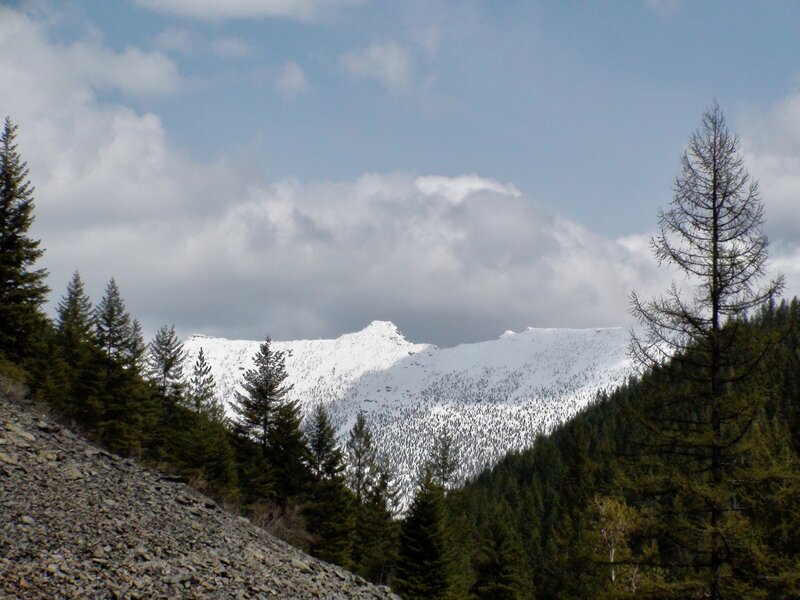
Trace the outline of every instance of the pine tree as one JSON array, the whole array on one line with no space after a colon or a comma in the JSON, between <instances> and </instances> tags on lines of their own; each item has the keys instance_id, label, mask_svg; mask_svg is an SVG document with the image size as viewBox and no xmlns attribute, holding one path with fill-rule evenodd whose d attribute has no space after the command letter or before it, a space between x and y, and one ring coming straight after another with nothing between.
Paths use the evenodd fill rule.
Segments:
<instances>
[{"instance_id":1,"label":"pine tree","mask_svg":"<svg viewBox=\"0 0 800 600\"><path fill-rule=\"evenodd\" d=\"M376 584L388 585L397 561L399 527L395 519L398 502L398 492L391 472L388 466L379 460L377 464L375 480L371 483L359 512L354 548L358 549L358 563L352 563L359 574Z\"/></svg>"},{"instance_id":2,"label":"pine tree","mask_svg":"<svg viewBox=\"0 0 800 600\"><path fill-rule=\"evenodd\" d=\"M256 441L261 450L261 469L269 471L270 485L263 481L260 485L265 492L270 486L282 510L286 509L290 499L299 495L308 483L308 452L300 426L301 421L297 403L287 398L292 386L286 383L285 353L271 349L271 339L267 336L254 359L255 366L244 374L242 386L244 393L237 392L233 406L235 428Z\"/></svg>"},{"instance_id":3,"label":"pine tree","mask_svg":"<svg viewBox=\"0 0 800 600\"><path fill-rule=\"evenodd\" d=\"M91 413L96 413L97 406L92 406L92 401L96 394L98 382L94 367L93 353L95 352L94 323L91 301L86 293L79 273L75 271L68 285L66 293L57 306L56 339L58 346L58 356L50 358L54 363L63 359L65 383L59 395L52 399L59 408L85 422L91 422Z\"/></svg>"},{"instance_id":4,"label":"pine tree","mask_svg":"<svg viewBox=\"0 0 800 600\"><path fill-rule=\"evenodd\" d=\"M39 246L41 242L28 236L28 231L33 222L33 187L28 179L28 166L19 156L15 142L17 127L6 117L0 141L0 356L16 362L32 355L33 338L42 330L45 319L40 309L50 290L44 283L47 273L45 269L33 269L34 265L44 252Z\"/></svg>"},{"instance_id":5,"label":"pine tree","mask_svg":"<svg viewBox=\"0 0 800 600\"><path fill-rule=\"evenodd\" d=\"M448 548L444 504L444 490L436 483L429 466L423 473L405 519L401 527L398 554L397 573L393 588L407 600L424 599L444 599L450 596L452 588L452 560Z\"/></svg>"},{"instance_id":6,"label":"pine tree","mask_svg":"<svg viewBox=\"0 0 800 600\"><path fill-rule=\"evenodd\" d=\"M357 413L356 421L350 432L346 446L348 469L348 483L356 498L357 511L364 503L367 495L374 481L377 461L377 451L373 444L372 435L367 425L363 410Z\"/></svg>"},{"instance_id":7,"label":"pine tree","mask_svg":"<svg viewBox=\"0 0 800 600\"><path fill-rule=\"evenodd\" d=\"M211 371L211 366L207 363L202 347L193 366L193 373L188 385L188 397L190 408L216 422L223 423L225 419L224 407L217 396L215 379Z\"/></svg>"},{"instance_id":8,"label":"pine tree","mask_svg":"<svg viewBox=\"0 0 800 600\"><path fill-rule=\"evenodd\" d=\"M324 560L344 566L349 566L355 525L353 497L345 483L343 452L336 444L335 432L326 411L322 405L318 405L312 414L310 426L307 435L309 451L309 463L311 475L310 500L305 512L309 529L314 538L310 548L310 553Z\"/></svg>"},{"instance_id":9,"label":"pine tree","mask_svg":"<svg viewBox=\"0 0 800 600\"><path fill-rule=\"evenodd\" d=\"M771 341L757 341L747 332L745 318L750 311L770 302L782 286L782 278L760 285L767 264L767 240L761 230L763 210L756 183L750 179L739 153L739 140L728 131L720 107L715 103L704 115L701 128L691 136L674 189L676 193L668 211L659 213L660 232L651 243L659 262L670 264L682 271L695 286L690 299L674 284L664 297L646 303L632 293L632 310L646 331L644 337L633 336L631 355L646 369L657 370L670 357L683 379L655 389L639 416L649 433L644 449L659 457L650 469L653 474L639 480L661 504L660 523L669 529L662 532L661 559L672 571L677 595L704 595L714 600L733 594L738 585L736 566L751 561L760 544L748 522L740 517L736 499L760 479L748 462L752 454L748 436L763 404L756 390L744 397L740 394Z\"/></svg>"},{"instance_id":10,"label":"pine tree","mask_svg":"<svg viewBox=\"0 0 800 600\"><path fill-rule=\"evenodd\" d=\"M283 402L292 387L284 382L288 377L285 366L285 354L281 351L272 351L271 340L268 336L263 343L254 359L254 368L247 371L244 376L242 386L244 393L236 392L235 401L232 407L235 415L235 422L241 430L256 440L262 449L263 458L267 457L270 441L270 433L274 425L278 405Z\"/></svg>"},{"instance_id":11,"label":"pine tree","mask_svg":"<svg viewBox=\"0 0 800 600\"><path fill-rule=\"evenodd\" d=\"M133 319L129 339L129 344L125 351L124 356L125 364L130 370L138 375L142 375L145 371L148 346L145 343L142 327L140 323L137 319Z\"/></svg>"},{"instance_id":12,"label":"pine tree","mask_svg":"<svg viewBox=\"0 0 800 600\"><path fill-rule=\"evenodd\" d=\"M522 600L524 587L522 551L519 543L508 525L508 517L497 509L487 524L482 543L473 559L473 568L475 579L470 589L470 597L479 600Z\"/></svg>"},{"instance_id":13,"label":"pine tree","mask_svg":"<svg viewBox=\"0 0 800 600\"><path fill-rule=\"evenodd\" d=\"M268 434L268 441L267 460L269 461L279 504L285 507L290 499L297 499L306 489L310 480L308 448L301 427L301 420L298 402L284 399L275 409L273 424Z\"/></svg>"},{"instance_id":14,"label":"pine tree","mask_svg":"<svg viewBox=\"0 0 800 600\"><path fill-rule=\"evenodd\" d=\"M85 291L79 272L75 271L67 287L66 294L59 303L56 310L57 316L56 331L61 343L67 362L72 363L74 354L81 348L94 341L94 322L91 301Z\"/></svg>"},{"instance_id":15,"label":"pine tree","mask_svg":"<svg viewBox=\"0 0 800 600\"><path fill-rule=\"evenodd\" d=\"M147 365L149 379L154 383L162 398L173 403L178 403L183 400L184 390L183 365L185 358L185 353L183 349L183 345L176 335L173 325L169 326L163 325L159 329L150 344Z\"/></svg>"},{"instance_id":16,"label":"pine tree","mask_svg":"<svg viewBox=\"0 0 800 600\"><path fill-rule=\"evenodd\" d=\"M436 438L428 460L434 480L443 490L448 490L454 482L454 477L458 467L458 463L452 437L447 431L442 431Z\"/></svg>"},{"instance_id":17,"label":"pine tree","mask_svg":"<svg viewBox=\"0 0 800 600\"><path fill-rule=\"evenodd\" d=\"M112 276L107 286L104 295L95 310L95 324L97 341L101 349L111 358L120 363L125 363L125 354L129 351L131 342L131 319L127 311L116 282Z\"/></svg>"}]
</instances>

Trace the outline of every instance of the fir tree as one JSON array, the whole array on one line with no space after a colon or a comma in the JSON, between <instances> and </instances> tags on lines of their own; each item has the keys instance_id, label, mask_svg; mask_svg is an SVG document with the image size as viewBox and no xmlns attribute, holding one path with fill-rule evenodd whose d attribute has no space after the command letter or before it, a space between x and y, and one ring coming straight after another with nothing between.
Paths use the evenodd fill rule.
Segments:
<instances>
[{"instance_id":1,"label":"fir tree","mask_svg":"<svg viewBox=\"0 0 800 600\"><path fill-rule=\"evenodd\" d=\"M458 467L458 463L452 437L447 431L442 431L436 438L428 462L431 469L432 476L438 485L444 490L448 490L454 482L453 480Z\"/></svg>"},{"instance_id":2,"label":"fir tree","mask_svg":"<svg viewBox=\"0 0 800 600\"><path fill-rule=\"evenodd\" d=\"M189 382L187 395L190 407L197 412L203 414L213 421L223 424L225 417L224 408L217 396L215 379L211 371L211 367L207 362L202 348L200 348L197 358L193 366L193 373Z\"/></svg>"},{"instance_id":3,"label":"fir tree","mask_svg":"<svg viewBox=\"0 0 800 600\"><path fill-rule=\"evenodd\" d=\"M285 354L281 351L272 351L271 340L268 336L263 343L254 359L254 368L247 371L244 376L242 386L244 393L236 392L235 401L232 407L235 415L235 422L242 431L257 441L261 448L263 457L267 457L270 441L270 433L274 425L278 405L284 401L292 386L286 384Z\"/></svg>"},{"instance_id":4,"label":"fir tree","mask_svg":"<svg viewBox=\"0 0 800 600\"><path fill-rule=\"evenodd\" d=\"M524 586L522 552L518 541L509 527L507 517L496 511L489 522L482 537L482 542L473 558L473 568L475 579L470 589L470 597L476 600L521 600L524 596L525 584Z\"/></svg>"},{"instance_id":5,"label":"fir tree","mask_svg":"<svg viewBox=\"0 0 800 600\"><path fill-rule=\"evenodd\" d=\"M45 269L33 269L34 265L44 252L39 246L41 242L28 236L28 231L33 222L33 187L28 179L28 165L20 159L15 141L17 127L6 117L0 141L0 357L4 354L8 360L19 361L31 355L33 339L42 329L45 319L40 309L50 289L44 283L47 273Z\"/></svg>"},{"instance_id":6,"label":"fir tree","mask_svg":"<svg viewBox=\"0 0 800 600\"><path fill-rule=\"evenodd\" d=\"M173 403L182 401L184 388L183 367L185 356L183 345L176 335L173 325L169 326L163 325L159 329L150 344L147 367L149 379L154 383L162 398L171 400Z\"/></svg>"},{"instance_id":7,"label":"fir tree","mask_svg":"<svg viewBox=\"0 0 800 600\"><path fill-rule=\"evenodd\" d=\"M269 470L270 484L263 480L261 485L264 490L270 485L282 509L286 509L289 499L300 494L307 484L309 476L307 458L308 452L300 426L301 421L297 403L286 398L292 386L286 383L287 376L284 351L272 351L271 340L268 336L261 346L254 360L256 366L245 373L242 385L244 393L237 392L233 406L235 428L257 442L261 451L261 470Z\"/></svg>"},{"instance_id":8,"label":"fir tree","mask_svg":"<svg viewBox=\"0 0 800 600\"><path fill-rule=\"evenodd\" d=\"M66 293L57 306L56 339L58 346L58 355L51 358L54 363L63 360L65 382L60 394L56 394L53 400L58 406L69 414L78 417L82 420L91 421L90 413L96 413L96 408L91 405L97 390L97 376L94 372L95 362L93 355L95 351L94 322L91 302L86 293L79 273L75 271L68 285Z\"/></svg>"},{"instance_id":9,"label":"fir tree","mask_svg":"<svg viewBox=\"0 0 800 600\"><path fill-rule=\"evenodd\" d=\"M397 560L399 528L394 516L397 512L398 492L389 466L378 460L375 478L368 489L362 505L359 510L354 546L358 551L358 562L353 564L359 574L377 584L388 585Z\"/></svg>"},{"instance_id":10,"label":"fir tree","mask_svg":"<svg viewBox=\"0 0 800 600\"><path fill-rule=\"evenodd\" d=\"M397 568L397 573L393 588L405 598L409 600L420 599L444 599L450 597L453 582L452 559L449 553L444 506L444 491L436 482L429 467L424 470L400 532Z\"/></svg>"},{"instance_id":11,"label":"fir tree","mask_svg":"<svg viewBox=\"0 0 800 600\"><path fill-rule=\"evenodd\" d=\"M124 354L124 358L126 366L138 375L142 375L146 367L147 350L141 325L137 319L133 319L129 339L129 343Z\"/></svg>"},{"instance_id":12,"label":"fir tree","mask_svg":"<svg viewBox=\"0 0 800 600\"><path fill-rule=\"evenodd\" d=\"M357 511L363 505L366 497L374 481L377 458L377 451L373 444L372 435L367 425L363 411L359 411L355 423L350 432L346 446L348 469L348 483L356 498Z\"/></svg>"},{"instance_id":13,"label":"fir tree","mask_svg":"<svg viewBox=\"0 0 800 600\"><path fill-rule=\"evenodd\" d=\"M107 286L103 297L95 310L95 318L96 338L100 347L109 357L118 362L124 363L125 355L129 350L131 341L131 320L115 280L111 278Z\"/></svg>"},{"instance_id":14,"label":"fir tree","mask_svg":"<svg viewBox=\"0 0 800 600\"><path fill-rule=\"evenodd\" d=\"M79 272L75 271L68 285L65 296L63 296L56 309L57 318L56 325L56 331L61 343L66 358L69 364L73 362L72 356L81 348L94 341L94 322L91 301L85 291Z\"/></svg>"},{"instance_id":15,"label":"fir tree","mask_svg":"<svg viewBox=\"0 0 800 600\"><path fill-rule=\"evenodd\" d=\"M270 465L276 493L280 504L285 507L289 499L296 499L305 491L310 480L308 448L301 427L301 420L298 402L284 399L275 409L273 424L268 434L268 442L267 459Z\"/></svg>"},{"instance_id":16,"label":"fir tree","mask_svg":"<svg viewBox=\"0 0 800 600\"><path fill-rule=\"evenodd\" d=\"M352 568L357 572L374 583L387 584L396 561L398 528L394 518L397 507L397 492L390 469L379 457L363 411L359 411L346 443L347 481L355 502L355 527L352 556Z\"/></svg>"},{"instance_id":17,"label":"fir tree","mask_svg":"<svg viewBox=\"0 0 800 600\"><path fill-rule=\"evenodd\" d=\"M352 495L345 483L343 455L342 451L336 444L335 433L327 413L322 405L318 405L313 414L307 435L309 451L309 463L311 475L310 498L309 504L305 511L309 529L314 537L310 549L311 554L324 560L345 566L349 566L355 521Z\"/></svg>"}]
</instances>

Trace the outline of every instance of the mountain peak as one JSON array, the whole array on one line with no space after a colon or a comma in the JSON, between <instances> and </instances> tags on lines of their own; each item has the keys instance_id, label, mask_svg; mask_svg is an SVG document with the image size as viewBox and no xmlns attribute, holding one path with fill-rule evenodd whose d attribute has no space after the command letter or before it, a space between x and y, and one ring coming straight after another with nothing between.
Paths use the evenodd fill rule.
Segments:
<instances>
[{"instance_id":1,"label":"mountain peak","mask_svg":"<svg viewBox=\"0 0 800 600\"><path fill-rule=\"evenodd\" d=\"M398 336L404 339L404 336L392 321L374 320L358 333L370 333L377 335L388 337Z\"/></svg>"}]
</instances>

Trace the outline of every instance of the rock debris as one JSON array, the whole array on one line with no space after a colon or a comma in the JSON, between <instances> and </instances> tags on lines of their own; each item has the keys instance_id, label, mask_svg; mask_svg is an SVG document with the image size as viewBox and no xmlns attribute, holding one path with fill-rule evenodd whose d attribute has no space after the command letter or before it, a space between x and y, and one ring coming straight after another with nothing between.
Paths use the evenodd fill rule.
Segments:
<instances>
[{"instance_id":1,"label":"rock debris","mask_svg":"<svg viewBox=\"0 0 800 600\"><path fill-rule=\"evenodd\" d=\"M153 598L318 599L398 599L388 588L375 586L341 568L321 562L284 543L242 518L224 512L215 502L182 484L96 447L24 404L0 395L0 597L32 599L149 599Z\"/></svg>"}]
</instances>

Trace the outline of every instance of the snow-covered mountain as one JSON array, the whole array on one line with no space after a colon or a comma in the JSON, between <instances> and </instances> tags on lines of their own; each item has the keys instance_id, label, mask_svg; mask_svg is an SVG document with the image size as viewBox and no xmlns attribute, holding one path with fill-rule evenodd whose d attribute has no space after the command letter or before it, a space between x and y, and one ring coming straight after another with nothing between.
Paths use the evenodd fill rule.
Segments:
<instances>
[{"instance_id":1,"label":"snow-covered mountain","mask_svg":"<svg viewBox=\"0 0 800 600\"><path fill-rule=\"evenodd\" d=\"M273 341L273 349L287 351L286 367L294 394L306 414L319 403L325 404L343 442L359 410L364 411L378 446L396 470L402 492L411 492L419 466L428 454L436 436L445 429L452 435L460 462L459 477L464 479L497 462L506 452L529 446L537 432L548 430L567 419L592 400L599 389L609 390L626 380L632 369L625 352L630 334L623 328L583 329L528 329L518 334L507 330L499 339L442 349L433 345L409 343L391 322L375 321L361 331L330 340ZM230 404L243 373L251 367L261 342L234 340L195 335L185 342L189 365L193 363L201 347L215 377L220 395Z\"/></svg>"}]
</instances>

